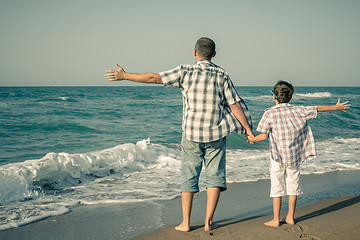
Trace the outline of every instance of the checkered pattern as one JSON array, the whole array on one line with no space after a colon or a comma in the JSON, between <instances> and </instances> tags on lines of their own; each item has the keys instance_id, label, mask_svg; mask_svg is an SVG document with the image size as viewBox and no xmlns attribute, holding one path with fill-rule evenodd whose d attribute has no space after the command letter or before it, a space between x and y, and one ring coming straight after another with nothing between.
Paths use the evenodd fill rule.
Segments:
<instances>
[{"instance_id":1,"label":"checkered pattern","mask_svg":"<svg viewBox=\"0 0 360 240\"><path fill-rule=\"evenodd\" d=\"M243 100L239 97L228 74L221 68L207 60L200 60L194 65L181 65L171 70L159 73L165 86L170 87L177 87L181 89L183 96L183 131L186 139L196 142L208 142L215 141L224 137L230 132L235 132L245 134L245 130L235 117L231 112L229 105L239 102L241 105L250 125L252 124L250 114L246 105Z\"/></svg>"},{"instance_id":2,"label":"checkered pattern","mask_svg":"<svg viewBox=\"0 0 360 240\"><path fill-rule=\"evenodd\" d=\"M282 103L274 106L266 110L261 119L258 125L257 131L268 134L269 137L270 151L272 159L280 163L284 166L293 166L297 165L301 162L314 158L316 155L316 151L315 144L312 132L307 120L312 119L317 117L317 110L316 106L311 106L307 107L301 106L295 106L288 103Z\"/></svg>"}]
</instances>

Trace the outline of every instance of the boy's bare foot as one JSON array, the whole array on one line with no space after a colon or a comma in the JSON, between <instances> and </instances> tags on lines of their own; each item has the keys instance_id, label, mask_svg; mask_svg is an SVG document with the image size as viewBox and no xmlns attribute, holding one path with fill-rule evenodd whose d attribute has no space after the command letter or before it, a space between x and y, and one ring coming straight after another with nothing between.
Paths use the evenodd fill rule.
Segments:
<instances>
[{"instance_id":1,"label":"boy's bare foot","mask_svg":"<svg viewBox=\"0 0 360 240\"><path fill-rule=\"evenodd\" d=\"M295 224L294 219L288 218L286 218L286 223L290 225L291 225Z\"/></svg>"},{"instance_id":2,"label":"boy's bare foot","mask_svg":"<svg viewBox=\"0 0 360 240\"><path fill-rule=\"evenodd\" d=\"M185 232L189 232L190 231L190 227L182 223L174 228L176 229L176 230Z\"/></svg>"},{"instance_id":3,"label":"boy's bare foot","mask_svg":"<svg viewBox=\"0 0 360 240\"><path fill-rule=\"evenodd\" d=\"M279 221L275 221L274 219L270 221L264 223L265 226L275 227L279 227L280 224Z\"/></svg>"},{"instance_id":4,"label":"boy's bare foot","mask_svg":"<svg viewBox=\"0 0 360 240\"><path fill-rule=\"evenodd\" d=\"M207 226L205 224L204 231L210 231L219 227L220 226L214 223L213 223Z\"/></svg>"}]
</instances>

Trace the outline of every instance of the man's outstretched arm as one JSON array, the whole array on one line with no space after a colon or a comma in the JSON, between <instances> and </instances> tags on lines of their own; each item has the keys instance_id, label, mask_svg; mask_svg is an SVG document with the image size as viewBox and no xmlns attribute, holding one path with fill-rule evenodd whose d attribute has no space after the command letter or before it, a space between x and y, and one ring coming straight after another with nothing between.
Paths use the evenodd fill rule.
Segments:
<instances>
[{"instance_id":1,"label":"man's outstretched arm","mask_svg":"<svg viewBox=\"0 0 360 240\"><path fill-rule=\"evenodd\" d=\"M125 72L123 68L116 64L117 70L106 70L107 74L103 75L110 81L118 81L127 80L135 82L145 83L162 84L164 84L163 83L159 74L157 73L141 73L143 74L129 73Z\"/></svg>"}]
</instances>

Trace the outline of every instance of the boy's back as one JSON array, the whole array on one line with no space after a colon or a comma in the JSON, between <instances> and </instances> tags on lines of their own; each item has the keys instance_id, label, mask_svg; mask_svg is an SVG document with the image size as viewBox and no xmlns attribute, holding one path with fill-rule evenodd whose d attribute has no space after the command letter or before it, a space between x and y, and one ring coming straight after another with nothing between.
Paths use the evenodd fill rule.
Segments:
<instances>
[{"instance_id":1,"label":"boy's back","mask_svg":"<svg viewBox=\"0 0 360 240\"><path fill-rule=\"evenodd\" d=\"M269 139L271 156L273 160L280 162L284 166L292 166L297 165L301 162L316 157L316 150L312 132L306 120L312 119L317 117L317 111L316 106L305 107L303 106L297 106L287 103L280 103L266 110L258 126L257 131L268 134Z\"/></svg>"}]
</instances>

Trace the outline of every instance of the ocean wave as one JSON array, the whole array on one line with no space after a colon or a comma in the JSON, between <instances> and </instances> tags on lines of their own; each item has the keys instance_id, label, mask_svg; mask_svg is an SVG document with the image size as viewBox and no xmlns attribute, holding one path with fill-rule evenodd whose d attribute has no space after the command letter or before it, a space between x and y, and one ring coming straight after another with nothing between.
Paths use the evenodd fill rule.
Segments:
<instances>
[{"instance_id":1,"label":"ocean wave","mask_svg":"<svg viewBox=\"0 0 360 240\"><path fill-rule=\"evenodd\" d=\"M30 160L20 163L14 163L2 166L1 165L0 172L0 204L15 201L20 201L29 198L33 198L39 195L38 188L45 189L61 189L67 187L81 184L95 178L101 178L116 173L124 174L142 170L154 162L153 151L147 148L150 140L144 140L134 144L127 144L119 145L113 148L100 151L80 154L56 153L49 153L41 159L34 160Z\"/></svg>"},{"instance_id":2,"label":"ocean wave","mask_svg":"<svg viewBox=\"0 0 360 240\"><path fill-rule=\"evenodd\" d=\"M313 93L296 93L295 92L294 97L301 98L328 98L333 97L333 94L329 92L315 92ZM272 100L272 96L270 94L268 95L250 96L241 97L245 100L253 100L255 101L270 100L268 101Z\"/></svg>"},{"instance_id":3,"label":"ocean wave","mask_svg":"<svg viewBox=\"0 0 360 240\"><path fill-rule=\"evenodd\" d=\"M329 98L333 96L330 92L317 92L313 93L309 93L303 94L297 93L296 92L295 97L306 98Z\"/></svg>"},{"instance_id":4,"label":"ocean wave","mask_svg":"<svg viewBox=\"0 0 360 240\"><path fill-rule=\"evenodd\" d=\"M16 227L51 216L67 213L71 207L81 204L90 204L124 203L164 199L171 199L178 195L180 172L180 151L167 148L161 145L153 144L148 139L140 141L135 144L130 143L122 144L110 149L80 154L56 153L50 153L40 159L30 160L20 163L12 163L0 167L0 204L1 208L0 215L0 230Z\"/></svg>"},{"instance_id":5,"label":"ocean wave","mask_svg":"<svg viewBox=\"0 0 360 240\"><path fill-rule=\"evenodd\" d=\"M265 95L253 96L242 96L242 99L245 100L263 101L264 100L272 101L272 98L270 94L269 95Z\"/></svg>"}]
</instances>

